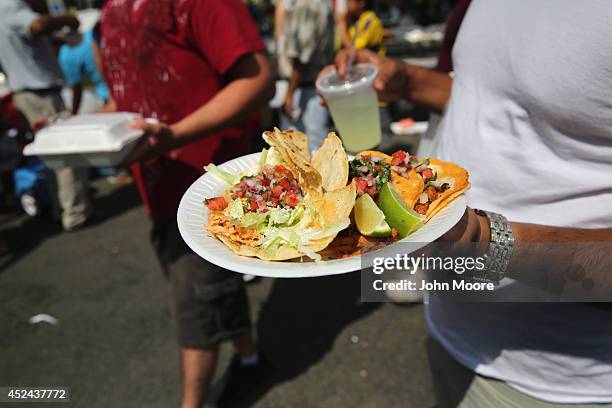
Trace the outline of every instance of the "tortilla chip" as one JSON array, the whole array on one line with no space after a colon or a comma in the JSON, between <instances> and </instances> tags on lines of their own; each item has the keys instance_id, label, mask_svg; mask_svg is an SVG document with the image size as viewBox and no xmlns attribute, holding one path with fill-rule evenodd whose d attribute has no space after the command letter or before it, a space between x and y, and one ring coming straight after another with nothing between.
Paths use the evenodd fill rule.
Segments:
<instances>
[{"instance_id":1,"label":"tortilla chip","mask_svg":"<svg viewBox=\"0 0 612 408\"><path fill-rule=\"evenodd\" d=\"M320 211L327 224L336 224L349 217L354 205L356 198L356 182L352 180L351 184L339 189L325 193L323 196L323 202Z\"/></svg>"},{"instance_id":2,"label":"tortilla chip","mask_svg":"<svg viewBox=\"0 0 612 408\"><path fill-rule=\"evenodd\" d=\"M307 135L302 132L292 129L290 129L282 132L283 136L284 136L292 140L292 141L299 151L307 160L311 161L311 156L309 148L308 139Z\"/></svg>"},{"instance_id":3,"label":"tortilla chip","mask_svg":"<svg viewBox=\"0 0 612 408\"><path fill-rule=\"evenodd\" d=\"M322 189L322 183L321 176L317 170L310 164L309 156L304 153L302 144L296 131L288 132L281 132L279 129L275 128L274 132L263 132L263 138L268 144L276 149L283 159L289 166L292 172L297 172L296 176L302 187L318 191ZM298 144L295 143L298 139Z\"/></svg>"},{"instance_id":4,"label":"tortilla chip","mask_svg":"<svg viewBox=\"0 0 612 408\"><path fill-rule=\"evenodd\" d=\"M343 187L347 185L349 173L348 157L344 149L341 141L334 132L330 132L319 148L315 152L311 161L312 166L319 172L322 178L322 187L327 191L335 190Z\"/></svg>"}]
</instances>

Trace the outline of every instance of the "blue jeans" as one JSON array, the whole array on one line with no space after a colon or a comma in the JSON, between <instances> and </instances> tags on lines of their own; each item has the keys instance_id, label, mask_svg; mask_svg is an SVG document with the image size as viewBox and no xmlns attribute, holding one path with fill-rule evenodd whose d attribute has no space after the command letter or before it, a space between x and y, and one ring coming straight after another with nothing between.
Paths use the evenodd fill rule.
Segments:
<instances>
[{"instance_id":1,"label":"blue jeans","mask_svg":"<svg viewBox=\"0 0 612 408\"><path fill-rule=\"evenodd\" d=\"M296 90L293 97L293 109L296 114L294 118L289 117L281 111L281 130L295 129L305 133L309 139L309 147L312 152L320 146L330 130L329 125L330 116L327 108L320 105L319 97L316 93L315 87L303 87Z\"/></svg>"}]
</instances>

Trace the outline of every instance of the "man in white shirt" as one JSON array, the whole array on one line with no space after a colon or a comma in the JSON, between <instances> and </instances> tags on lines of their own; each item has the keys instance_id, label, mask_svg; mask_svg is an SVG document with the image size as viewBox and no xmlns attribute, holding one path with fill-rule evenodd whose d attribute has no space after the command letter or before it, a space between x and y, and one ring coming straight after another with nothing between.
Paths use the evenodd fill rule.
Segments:
<instances>
[{"instance_id":1,"label":"man in white shirt","mask_svg":"<svg viewBox=\"0 0 612 408\"><path fill-rule=\"evenodd\" d=\"M26 117L31 125L53 116L65 110L65 106L60 94L64 81L49 35L66 27L76 29L79 25L78 19L71 15L48 16L37 12L45 10L46 4L44 0L0 0L0 63L7 74L10 88L14 91L13 101L15 105ZM92 217L93 209L87 194L86 183L89 169L59 168L54 171L57 184L57 193L62 212L62 224L65 230L72 231L79 229Z\"/></svg>"},{"instance_id":2,"label":"man in white shirt","mask_svg":"<svg viewBox=\"0 0 612 408\"><path fill-rule=\"evenodd\" d=\"M374 86L384 97L408 99L436 111L445 111L445 120L439 131L439 145L433 155L459 164L469 170L472 188L467 194L469 207L462 220L444 239L463 242L490 242L489 249L498 245L499 227L515 240L513 257L498 254L503 279L499 288L489 295L490 304L449 302L433 297L425 309L430 338L430 358L439 407L554 407L569 404L612 406L612 310L582 303L496 303L505 292L526 293L532 288L550 290L537 284L544 278L565 281L563 259L581 257L580 249L566 250L559 258L553 253L537 253L527 256L523 249L534 243L570 244L579 249L581 243L612 243L612 46L612 9L608 0L595 0L586 5L568 0L538 0L534 1L474 0L466 14L453 50L454 78L364 51L357 53L356 61L376 63L380 73ZM586 257L592 292L612 300L612 267L609 253ZM346 70L347 54L341 53L336 60L341 76ZM487 210L486 214L471 208Z\"/></svg>"}]
</instances>

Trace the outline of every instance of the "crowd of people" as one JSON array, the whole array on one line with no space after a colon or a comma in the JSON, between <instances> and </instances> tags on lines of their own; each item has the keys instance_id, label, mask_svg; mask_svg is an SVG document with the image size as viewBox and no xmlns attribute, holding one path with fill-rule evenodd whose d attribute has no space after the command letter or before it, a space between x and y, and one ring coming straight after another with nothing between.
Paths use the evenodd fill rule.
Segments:
<instances>
[{"instance_id":1,"label":"crowd of people","mask_svg":"<svg viewBox=\"0 0 612 408\"><path fill-rule=\"evenodd\" d=\"M13 91L13 102L34 130L62 111L78 114L84 81L94 82L101 112L125 111L156 119L132 123L146 135L126 160L152 223L151 243L172 289L183 381L182 407L200 407L206 401L216 365L219 343L230 341L236 352L229 369L230 379L217 404L231 407L247 388L266 376L271 366L253 338L243 277L198 258L183 242L175 220L180 198L209 162L220 163L251 152L251 143L260 129L259 112L275 94L276 72L289 83L280 114L280 127L300 129L309 135L312 149L318 146L331 127L330 116L315 90L315 80L332 65L343 76L350 58L376 65L379 74L375 82L383 118L388 102L406 100L443 116L431 147L436 157L461 164L470 171L469 207L461 220L442 240L489 243L502 224L516 251L503 273L514 280L513 290L544 290L542 280L563 280L567 270L560 264L556 276L535 276L542 262L556 262L539 254L521 257L521 249L538 242L585 243L612 241L612 125L610 111L609 66L612 10L604 0L593 1L588 8L571 1L550 2L457 1L449 21L437 69L422 68L385 56L385 28L367 0L347 0L347 8L339 13L331 0L277 0L274 17L276 61L271 60L247 6L241 0L107 0L95 29L71 38L56 52L50 38L54 32L78 30L79 22L73 15L45 15L43 0L0 0L0 62ZM612 315L609 308L585 303L530 303L456 304L432 296L425 308L429 332L428 349L436 396L440 407L511 407L612 406ZM87 169L54 169L62 224L67 231L84 227L97 217L87 193ZM609 256L588 264L604 291L610 287ZM60 93L65 84L72 88L72 106L67 110ZM496 302L496 292L487 300Z\"/></svg>"}]
</instances>

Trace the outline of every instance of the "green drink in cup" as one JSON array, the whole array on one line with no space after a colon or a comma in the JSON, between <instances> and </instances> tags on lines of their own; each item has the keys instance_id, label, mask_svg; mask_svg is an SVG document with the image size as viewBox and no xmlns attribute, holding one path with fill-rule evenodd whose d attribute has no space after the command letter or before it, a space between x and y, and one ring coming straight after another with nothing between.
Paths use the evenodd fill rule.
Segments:
<instances>
[{"instance_id":1,"label":"green drink in cup","mask_svg":"<svg viewBox=\"0 0 612 408\"><path fill-rule=\"evenodd\" d=\"M376 67L371 64L357 64L350 67L345 78L341 78L334 72L319 79L316 84L318 90L325 100L340 135L347 150L354 153L374 148L380 144L382 139L378 102L377 96L372 84L378 72Z\"/></svg>"}]
</instances>

